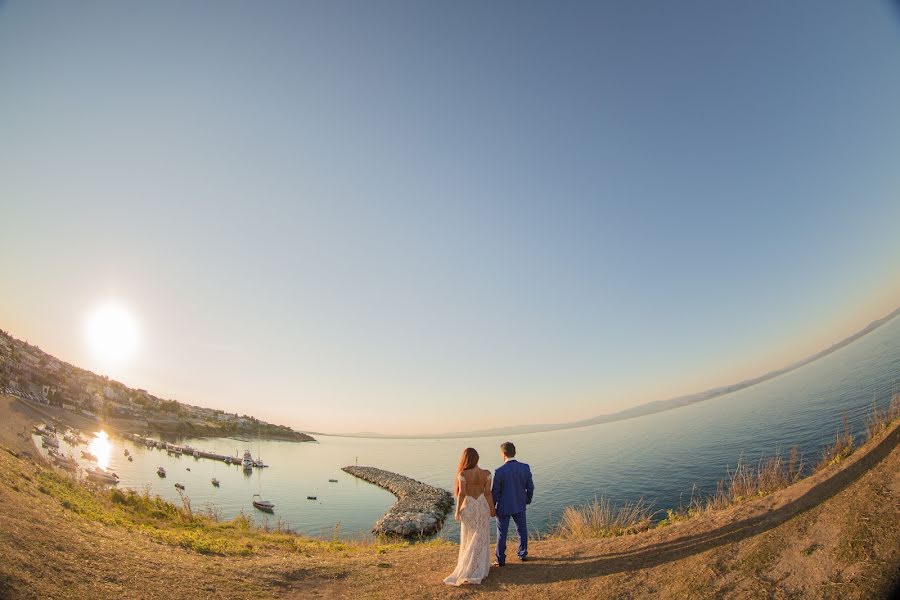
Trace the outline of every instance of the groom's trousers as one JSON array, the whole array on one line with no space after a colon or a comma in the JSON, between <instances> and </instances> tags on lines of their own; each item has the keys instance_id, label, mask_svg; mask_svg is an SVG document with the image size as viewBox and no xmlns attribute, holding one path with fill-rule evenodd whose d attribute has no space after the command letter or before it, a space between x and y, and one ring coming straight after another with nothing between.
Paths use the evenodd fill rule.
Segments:
<instances>
[{"instance_id":1,"label":"groom's trousers","mask_svg":"<svg viewBox=\"0 0 900 600\"><path fill-rule=\"evenodd\" d=\"M515 524L519 540L519 544L517 554L520 559L525 557L527 554L528 536L526 518L526 512L523 511L512 515L497 515L497 533L496 556L498 564L504 564L506 556L506 544L509 527L509 521L511 516Z\"/></svg>"}]
</instances>

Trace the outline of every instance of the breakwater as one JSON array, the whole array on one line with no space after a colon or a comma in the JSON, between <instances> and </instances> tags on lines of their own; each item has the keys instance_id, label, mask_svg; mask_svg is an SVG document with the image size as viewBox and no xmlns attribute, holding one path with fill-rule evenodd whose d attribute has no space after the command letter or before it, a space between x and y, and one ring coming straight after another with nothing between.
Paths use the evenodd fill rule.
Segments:
<instances>
[{"instance_id":1,"label":"breakwater","mask_svg":"<svg viewBox=\"0 0 900 600\"><path fill-rule=\"evenodd\" d=\"M392 536L413 537L433 535L440 530L447 515L453 506L453 496L447 491L392 472L373 467L357 466L346 466L342 470L354 476L388 490L399 499L376 524L373 528L374 533Z\"/></svg>"}]
</instances>

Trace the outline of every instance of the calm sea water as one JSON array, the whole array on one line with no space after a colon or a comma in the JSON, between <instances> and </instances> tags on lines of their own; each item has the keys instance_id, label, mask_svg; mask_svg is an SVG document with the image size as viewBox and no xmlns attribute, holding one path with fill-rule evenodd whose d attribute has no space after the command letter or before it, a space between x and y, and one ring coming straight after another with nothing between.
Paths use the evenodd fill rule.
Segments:
<instances>
[{"instance_id":1,"label":"calm sea water","mask_svg":"<svg viewBox=\"0 0 900 600\"><path fill-rule=\"evenodd\" d=\"M531 529L546 532L553 528L564 506L583 503L602 493L619 502L643 497L662 509L687 501L694 487L709 491L741 455L750 460L797 445L807 463L815 463L823 447L832 440L843 415L847 415L854 433L860 436L868 409L874 400L885 403L900 372L900 317L827 357L765 383L701 403L635 419L570 430L513 436L521 460L532 466L536 490L528 515ZM149 490L170 500L180 501L173 483L183 483L195 509L213 505L226 519L243 511L264 519L251 505L252 494L259 493L276 504L275 517L299 532L332 537L338 524L341 537L367 536L372 526L396 499L388 492L344 474L339 468L355 463L380 467L450 489L460 452L467 445L480 450L483 468L499 467L499 438L396 440L320 436L318 444L230 439L180 439L195 447L233 455L248 449L272 466L245 476L240 468L209 460L175 457L116 438L109 438L108 465L121 476L120 487ZM451 518L441 535L458 539L458 528ZM157 478L156 468L163 465L170 475L165 479ZM219 489L210 484L212 476L222 481ZM128 463L123 451L126 447L135 459Z\"/></svg>"}]
</instances>

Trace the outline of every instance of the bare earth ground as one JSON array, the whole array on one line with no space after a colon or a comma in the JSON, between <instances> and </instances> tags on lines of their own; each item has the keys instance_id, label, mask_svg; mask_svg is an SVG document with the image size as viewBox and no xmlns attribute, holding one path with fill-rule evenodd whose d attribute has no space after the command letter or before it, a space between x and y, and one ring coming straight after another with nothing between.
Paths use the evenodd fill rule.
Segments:
<instances>
[{"instance_id":1,"label":"bare earth ground","mask_svg":"<svg viewBox=\"0 0 900 600\"><path fill-rule=\"evenodd\" d=\"M841 463L773 495L745 503L713 515L697 517L640 534L588 541L543 540L530 543L531 561L493 569L483 585L449 589L440 582L454 567L458 546L450 544L340 546L294 551L262 546L251 556L214 556L162 543L143 533L93 521L64 508L54 497L41 493L36 483L45 465L0 450L0 472L20 475L0 477L0 598L244 598L251 597L572 598L870 598L887 597L900 574L900 423ZM0 395L0 443L14 452L28 451L37 456L29 437L19 433L43 417L13 398Z\"/></svg>"}]
</instances>

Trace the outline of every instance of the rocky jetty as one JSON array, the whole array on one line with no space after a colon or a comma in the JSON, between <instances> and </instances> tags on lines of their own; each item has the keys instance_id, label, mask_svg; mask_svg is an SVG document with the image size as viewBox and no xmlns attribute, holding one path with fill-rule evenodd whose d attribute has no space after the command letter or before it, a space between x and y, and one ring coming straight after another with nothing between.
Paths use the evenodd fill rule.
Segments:
<instances>
[{"instance_id":1,"label":"rocky jetty","mask_svg":"<svg viewBox=\"0 0 900 600\"><path fill-rule=\"evenodd\" d=\"M453 496L447 491L392 472L372 467L358 466L346 466L343 471L387 490L397 496L398 500L376 524L373 529L373 533L391 536L412 537L427 536L437 533L442 527L445 517L453 507Z\"/></svg>"}]
</instances>

